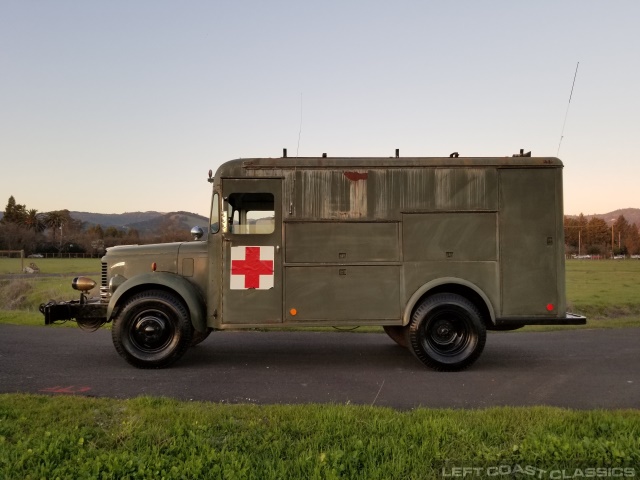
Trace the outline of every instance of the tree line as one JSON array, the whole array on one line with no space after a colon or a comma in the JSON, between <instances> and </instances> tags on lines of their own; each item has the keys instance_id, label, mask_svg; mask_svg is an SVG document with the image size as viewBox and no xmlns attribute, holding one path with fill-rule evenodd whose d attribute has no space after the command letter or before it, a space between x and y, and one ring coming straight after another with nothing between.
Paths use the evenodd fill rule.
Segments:
<instances>
[{"instance_id":1,"label":"tree line","mask_svg":"<svg viewBox=\"0 0 640 480\"><path fill-rule=\"evenodd\" d=\"M86 223L72 218L68 210L60 210L43 213L20 204L11 195L4 211L4 216L0 222L0 250L24 250L27 255L33 253L84 253L102 255L107 247L125 244L143 244L190 240L190 234L184 228L170 220L166 220L155 234L142 234L133 228L124 230L112 226L104 228L99 225L87 227ZM593 217L588 219L581 213L578 217L564 217L564 228L566 253L580 255L626 255L640 254L640 238L638 226L630 223L621 214L611 226L601 218Z\"/></svg>"},{"instance_id":2,"label":"tree line","mask_svg":"<svg viewBox=\"0 0 640 480\"><path fill-rule=\"evenodd\" d=\"M564 222L565 243L567 254L586 255L600 255L607 256L611 254L618 255L635 255L640 254L640 238L638 226L634 223L630 224L622 214L610 226L604 219L593 217L588 220L581 214L577 217L565 217Z\"/></svg>"},{"instance_id":3,"label":"tree line","mask_svg":"<svg viewBox=\"0 0 640 480\"><path fill-rule=\"evenodd\" d=\"M4 215L0 222L0 250L24 250L26 255L37 253L80 253L102 255L109 246L132 244L160 243L176 241L187 241L191 238L189 232L168 220L160 226L159 232L151 234L142 234L134 228L121 229L111 226L105 228L100 225L87 226L86 223L71 217L69 210L59 210L47 212L39 212L35 209L28 209L26 205L17 203L14 196L10 196L4 211Z\"/></svg>"}]
</instances>

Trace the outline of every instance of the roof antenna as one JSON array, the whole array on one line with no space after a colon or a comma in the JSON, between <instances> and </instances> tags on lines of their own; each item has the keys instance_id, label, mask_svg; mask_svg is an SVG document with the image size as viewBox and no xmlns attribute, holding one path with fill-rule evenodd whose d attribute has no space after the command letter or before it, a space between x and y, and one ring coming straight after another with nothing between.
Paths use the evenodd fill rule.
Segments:
<instances>
[{"instance_id":1,"label":"roof antenna","mask_svg":"<svg viewBox=\"0 0 640 480\"><path fill-rule=\"evenodd\" d=\"M559 154L561 143L564 136L564 132L568 114L570 104L577 75L578 68L579 66L579 62L577 62L576 69L574 75L574 77L571 90L567 107L566 111L563 125L561 135L559 142L557 151L556 156L556 158Z\"/></svg>"}]
</instances>

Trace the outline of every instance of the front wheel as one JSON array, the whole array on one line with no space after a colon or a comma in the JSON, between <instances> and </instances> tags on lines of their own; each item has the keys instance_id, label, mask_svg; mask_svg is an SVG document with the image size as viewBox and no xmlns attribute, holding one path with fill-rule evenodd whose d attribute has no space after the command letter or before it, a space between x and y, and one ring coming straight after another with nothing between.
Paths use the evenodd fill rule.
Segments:
<instances>
[{"instance_id":1,"label":"front wheel","mask_svg":"<svg viewBox=\"0 0 640 480\"><path fill-rule=\"evenodd\" d=\"M191 344L193 334L193 330L187 309L181 300L171 293L160 290L150 290L135 294L127 301L115 319L112 329L112 337L114 345L119 354L129 363L139 368L159 368L166 367L178 360L185 352Z\"/></svg>"},{"instance_id":2,"label":"front wheel","mask_svg":"<svg viewBox=\"0 0 640 480\"><path fill-rule=\"evenodd\" d=\"M482 352L486 341L486 328L481 314L476 306L464 297L456 294L443 293L430 296L422 302L413 313L409 327L409 341L412 352L422 363L438 371L456 371L464 369L476 361Z\"/></svg>"}]
</instances>

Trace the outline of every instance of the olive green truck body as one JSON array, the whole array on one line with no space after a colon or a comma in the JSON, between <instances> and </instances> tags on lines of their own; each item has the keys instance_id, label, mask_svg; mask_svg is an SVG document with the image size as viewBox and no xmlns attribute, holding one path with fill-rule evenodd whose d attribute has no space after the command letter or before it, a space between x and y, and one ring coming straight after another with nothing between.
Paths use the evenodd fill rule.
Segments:
<instances>
[{"instance_id":1,"label":"olive green truck body","mask_svg":"<svg viewBox=\"0 0 640 480\"><path fill-rule=\"evenodd\" d=\"M411 350L422 362L438 370L457 370L473 363L483 350L487 329L512 329L531 324L583 324L585 318L566 313L563 221L562 162L556 158L515 156L488 158L269 158L233 160L223 164L209 181L213 184L211 223L206 237L189 243L112 247L102 260L101 299L90 299L83 293L79 302L42 305L47 323L72 317L87 325L112 321L115 347L131 363L140 367L163 367L178 359L188 347L214 330L246 328L325 326L383 326L392 339Z\"/></svg>"}]
</instances>

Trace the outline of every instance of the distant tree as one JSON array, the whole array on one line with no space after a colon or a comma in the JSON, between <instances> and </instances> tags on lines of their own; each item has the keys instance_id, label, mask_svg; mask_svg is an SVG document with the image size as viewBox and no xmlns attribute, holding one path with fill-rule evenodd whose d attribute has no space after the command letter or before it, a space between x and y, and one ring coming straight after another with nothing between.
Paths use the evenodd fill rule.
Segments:
<instances>
[{"instance_id":1,"label":"distant tree","mask_svg":"<svg viewBox=\"0 0 640 480\"><path fill-rule=\"evenodd\" d=\"M571 250L581 254L585 252L587 227L587 220L582 213L577 217L565 217L564 222L564 235L565 243Z\"/></svg>"},{"instance_id":2,"label":"distant tree","mask_svg":"<svg viewBox=\"0 0 640 480\"><path fill-rule=\"evenodd\" d=\"M44 222L46 227L50 229L53 241L55 242L57 231L59 230L61 235L64 235L66 241L74 241L73 236L82 232L83 222L72 218L69 211L70 210L64 210L52 211L45 214L45 218Z\"/></svg>"},{"instance_id":3,"label":"distant tree","mask_svg":"<svg viewBox=\"0 0 640 480\"><path fill-rule=\"evenodd\" d=\"M105 235L104 231L101 225L95 225L87 229L87 233L92 237L99 239L103 239Z\"/></svg>"},{"instance_id":4,"label":"distant tree","mask_svg":"<svg viewBox=\"0 0 640 480\"><path fill-rule=\"evenodd\" d=\"M46 227L50 228L52 232L52 236L55 243L56 231L60 229L64 225L65 215L60 211L53 211L47 213L45 217L45 223Z\"/></svg>"},{"instance_id":5,"label":"distant tree","mask_svg":"<svg viewBox=\"0 0 640 480\"><path fill-rule=\"evenodd\" d=\"M593 216L588 222L586 226L585 244L587 248L598 247L599 253L603 253L607 250L607 246L610 245L610 229L605 220Z\"/></svg>"},{"instance_id":6,"label":"distant tree","mask_svg":"<svg viewBox=\"0 0 640 480\"><path fill-rule=\"evenodd\" d=\"M2 223L9 223L22 224L26 215L26 209L25 205L21 205L16 203L14 196L10 196L7 204L4 211L4 215L2 219Z\"/></svg>"},{"instance_id":7,"label":"distant tree","mask_svg":"<svg viewBox=\"0 0 640 480\"><path fill-rule=\"evenodd\" d=\"M628 250L626 247L626 241L629 234L630 226L629 224L623 215L620 215L616 220L613 225L613 239L616 246L614 249L617 254L628 254Z\"/></svg>"},{"instance_id":8,"label":"distant tree","mask_svg":"<svg viewBox=\"0 0 640 480\"><path fill-rule=\"evenodd\" d=\"M7 223L2 225L2 229L0 231L0 243L3 249L16 250L20 250L24 249L27 254L34 251L37 241L37 234L16 223Z\"/></svg>"},{"instance_id":9,"label":"distant tree","mask_svg":"<svg viewBox=\"0 0 640 480\"><path fill-rule=\"evenodd\" d=\"M41 216L36 209L31 209L26 212L24 219L23 217L22 224L29 230L31 230L37 233L43 232L45 228L45 224Z\"/></svg>"},{"instance_id":10,"label":"distant tree","mask_svg":"<svg viewBox=\"0 0 640 480\"><path fill-rule=\"evenodd\" d=\"M582 213L577 217L565 217L564 222L565 243L567 247L570 247L570 250L580 253L584 253L585 239L587 225L587 221Z\"/></svg>"},{"instance_id":11,"label":"distant tree","mask_svg":"<svg viewBox=\"0 0 640 480\"><path fill-rule=\"evenodd\" d=\"M118 238L122 237L122 232L115 227L113 226L109 226L111 227L107 227L104 231L104 237L107 238L107 237L114 238Z\"/></svg>"},{"instance_id":12,"label":"distant tree","mask_svg":"<svg viewBox=\"0 0 640 480\"><path fill-rule=\"evenodd\" d=\"M130 228L127 233L126 238L128 243L139 243L140 239L140 235L138 230L134 228Z\"/></svg>"},{"instance_id":13,"label":"distant tree","mask_svg":"<svg viewBox=\"0 0 640 480\"><path fill-rule=\"evenodd\" d=\"M631 224L628 230L627 235L624 242L624 245L628 254L633 255L640 254L640 235L638 227L636 224Z\"/></svg>"},{"instance_id":14,"label":"distant tree","mask_svg":"<svg viewBox=\"0 0 640 480\"><path fill-rule=\"evenodd\" d=\"M91 249L93 253L102 254L105 252L105 245L103 240L101 239L96 239L98 240L93 240L90 245Z\"/></svg>"}]
</instances>

